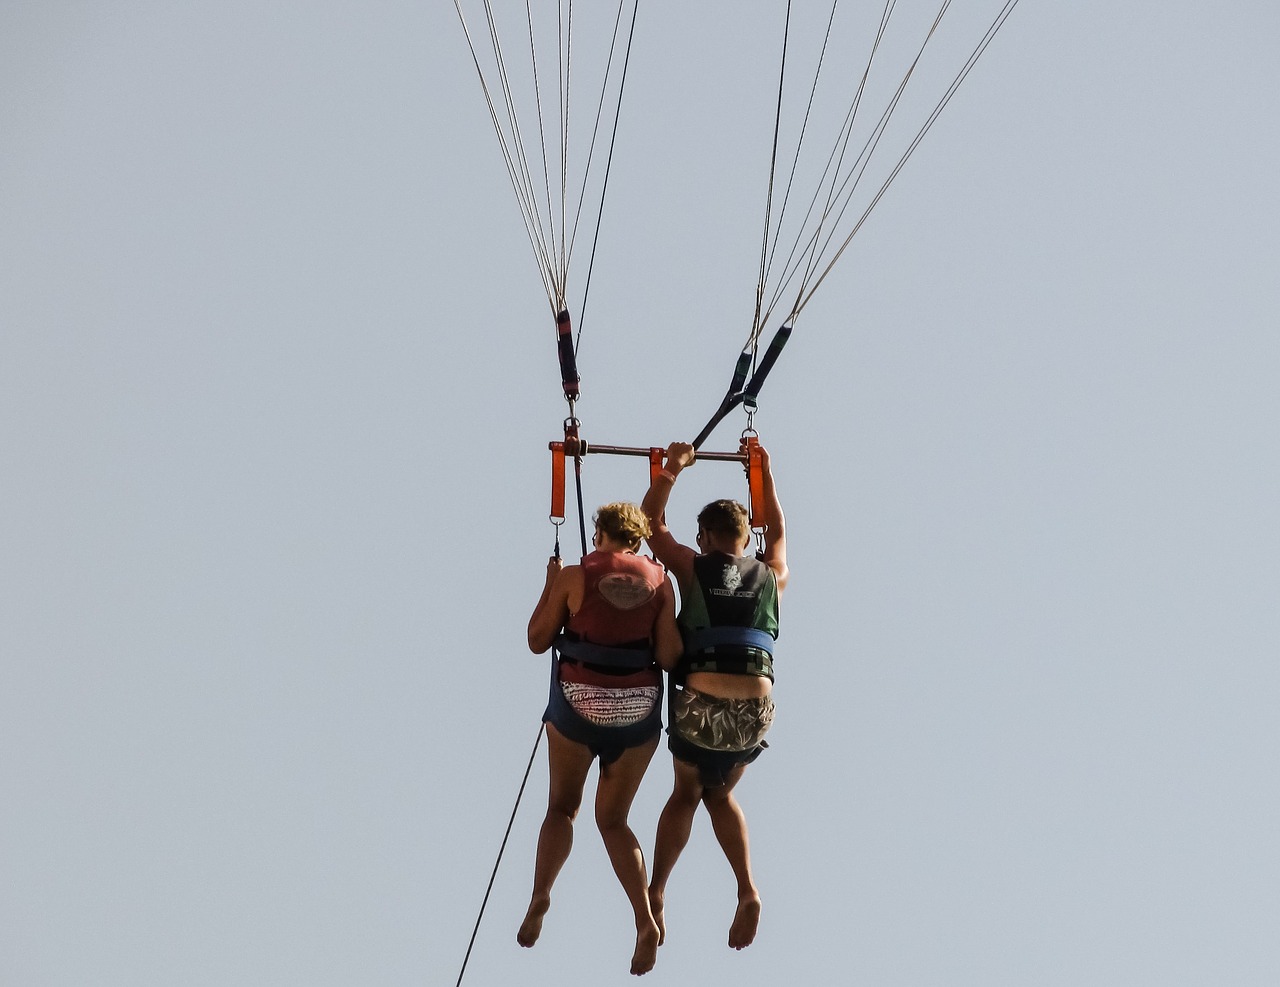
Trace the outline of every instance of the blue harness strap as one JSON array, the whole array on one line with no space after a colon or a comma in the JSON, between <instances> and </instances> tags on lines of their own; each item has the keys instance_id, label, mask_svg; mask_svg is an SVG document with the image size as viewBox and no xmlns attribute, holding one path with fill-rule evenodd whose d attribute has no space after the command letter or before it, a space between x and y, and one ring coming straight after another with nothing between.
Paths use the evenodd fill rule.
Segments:
<instances>
[{"instance_id":1,"label":"blue harness strap","mask_svg":"<svg viewBox=\"0 0 1280 987\"><path fill-rule=\"evenodd\" d=\"M572 639L564 635L560 635L553 644L561 655L579 661L613 668L643 670L653 665L653 657L650 649L611 647Z\"/></svg>"},{"instance_id":2,"label":"blue harness strap","mask_svg":"<svg viewBox=\"0 0 1280 987\"><path fill-rule=\"evenodd\" d=\"M748 647L764 651L772 657L775 639L768 632L754 628L730 626L716 626L691 631L687 633L685 644L686 655L690 656L714 652L717 647Z\"/></svg>"}]
</instances>

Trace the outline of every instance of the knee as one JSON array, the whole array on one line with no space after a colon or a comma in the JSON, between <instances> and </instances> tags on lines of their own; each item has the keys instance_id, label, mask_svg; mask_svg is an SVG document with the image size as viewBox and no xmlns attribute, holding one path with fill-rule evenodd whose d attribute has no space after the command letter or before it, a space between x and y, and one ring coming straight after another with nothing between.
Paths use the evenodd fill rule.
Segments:
<instances>
[{"instance_id":1,"label":"knee","mask_svg":"<svg viewBox=\"0 0 1280 987\"><path fill-rule=\"evenodd\" d=\"M697 788L677 785L668 799L668 805L688 811L695 811L702 799L702 792Z\"/></svg>"},{"instance_id":2,"label":"knee","mask_svg":"<svg viewBox=\"0 0 1280 987\"><path fill-rule=\"evenodd\" d=\"M563 819L570 823L574 822L579 812L581 803L581 799L553 799L548 802L547 819Z\"/></svg>"},{"instance_id":3,"label":"knee","mask_svg":"<svg viewBox=\"0 0 1280 987\"><path fill-rule=\"evenodd\" d=\"M628 831L628 820L626 814L613 811L598 811L595 816L596 825L601 835L607 837L616 833Z\"/></svg>"}]
</instances>

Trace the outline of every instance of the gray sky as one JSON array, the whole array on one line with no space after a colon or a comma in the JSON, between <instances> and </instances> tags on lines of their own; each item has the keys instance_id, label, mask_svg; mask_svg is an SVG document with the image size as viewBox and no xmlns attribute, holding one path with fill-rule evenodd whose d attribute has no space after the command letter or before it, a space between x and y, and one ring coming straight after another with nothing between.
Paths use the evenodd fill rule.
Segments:
<instances>
[{"instance_id":1,"label":"gray sky","mask_svg":"<svg viewBox=\"0 0 1280 987\"><path fill-rule=\"evenodd\" d=\"M522 640L550 547L546 446L563 419L550 319L451 3L6 1L0 11L0 982L21 986L453 984L540 721L548 667ZM1025 2L814 298L769 385L756 423L772 452L789 521L793 578L784 607L773 745L741 785L765 907L759 941L740 955L725 948L734 884L703 816L669 890L669 939L646 983L989 985L1271 985L1280 980L1280 796L1276 795L1278 394L1277 7L1264 2ZM644 446L692 436L716 404L751 317L780 3L644 4L581 351L583 435L598 442ZM587 813L539 946L516 947L546 789L540 750L464 983L626 983L631 919ZM671 511L678 536L708 497L741 493L733 468L704 463L683 478ZM642 461L588 461L588 503L642 495ZM660 750L632 814L646 848L671 777ZM709 444L732 447L739 419Z\"/></svg>"}]
</instances>

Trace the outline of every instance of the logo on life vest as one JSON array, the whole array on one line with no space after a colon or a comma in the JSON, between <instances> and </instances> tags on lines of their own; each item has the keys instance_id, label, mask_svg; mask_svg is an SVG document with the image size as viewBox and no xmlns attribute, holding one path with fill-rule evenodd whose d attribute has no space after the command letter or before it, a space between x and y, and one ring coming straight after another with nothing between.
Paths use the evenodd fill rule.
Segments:
<instances>
[{"instance_id":1,"label":"logo on life vest","mask_svg":"<svg viewBox=\"0 0 1280 987\"><path fill-rule=\"evenodd\" d=\"M643 606L655 596L655 590L641 577L627 573L610 573L600 579L597 587L600 594L610 605L619 610L628 611Z\"/></svg>"},{"instance_id":2,"label":"logo on life vest","mask_svg":"<svg viewBox=\"0 0 1280 987\"><path fill-rule=\"evenodd\" d=\"M722 572L722 581L725 588L732 591L738 589L742 582L742 574L736 565L724 565Z\"/></svg>"}]
</instances>

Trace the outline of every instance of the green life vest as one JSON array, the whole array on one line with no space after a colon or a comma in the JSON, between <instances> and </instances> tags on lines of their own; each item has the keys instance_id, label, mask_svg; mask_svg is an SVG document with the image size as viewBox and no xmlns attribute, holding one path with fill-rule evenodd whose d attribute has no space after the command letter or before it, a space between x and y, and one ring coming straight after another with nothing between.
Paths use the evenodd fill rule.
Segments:
<instances>
[{"instance_id":1,"label":"green life vest","mask_svg":"<svg viewBox=\"0 0 1280 987\"><path fill-rule=\"evenodd\" d=\"M677 671L684 673L703 671L758 675L773 679L772 654L778 628L778 594L775 574L769 566L753 557L736 557L722 552L714 552L694 558L692 583L680 583L682 604L678 619L685 643L685 652Z\"/></svg>"}]
</instances>

